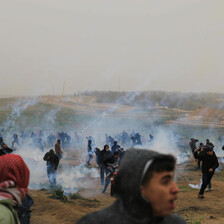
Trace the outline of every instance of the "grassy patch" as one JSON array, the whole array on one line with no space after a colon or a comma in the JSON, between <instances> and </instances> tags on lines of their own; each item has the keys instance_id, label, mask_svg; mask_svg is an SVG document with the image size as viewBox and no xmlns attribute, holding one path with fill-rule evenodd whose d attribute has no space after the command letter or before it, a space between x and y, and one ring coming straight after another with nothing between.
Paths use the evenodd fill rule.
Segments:
<instances>
[{"instance_id":1,"label":"grassy patch","mask_svg":"<svg viewBox=\"0 0 224 224\"><path fill-rule=\"evenodd\" d=\"M54 190L51 191L52 195L48 197L51 198L63 201L63 202L67 202L68 199L67 196L64 195L64 191L61 186L57 186Z\"/></svg>"},{"instance_id":2,"label":"grassy patch","mask_svg":"<svg viewBox=\"0 0 224 224\"><path fill-rule=\"evenodd\" d=\"M99 203L100 202L96 199L91 199L85 198L78 193L74 193L69 195L70 199L77 200L77 199L86 201L91 202L95 202Z\"/></svg>"}]
</instances>

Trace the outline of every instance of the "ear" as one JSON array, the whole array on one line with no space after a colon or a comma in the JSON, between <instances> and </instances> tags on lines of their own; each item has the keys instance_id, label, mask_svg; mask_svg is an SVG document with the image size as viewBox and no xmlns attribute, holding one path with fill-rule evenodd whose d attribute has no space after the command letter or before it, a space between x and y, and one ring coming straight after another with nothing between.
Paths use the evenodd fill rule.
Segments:
<instances>
[{"instance_id":1,"label":"ear","mask_svg":"<svg viewBox=\"0 0 224 224\"><path fill-rule=\"evenodd\" d=\"M145 186L141 185L140 186L140 191L142 196L144 197L145 195L146 189L145 191Z\"/></svg>"},{"instance_id":2,"label":"ear","mask_svg":"<svg viewBox=\"0 0 224 224\"><path fill-rule=\"evenodd\" d=\"M141 195L144 200L149 203L149 200L147 199L146 188L145 186L141 185L140 184L140 189Z\"/></svg>"}]
</instances>

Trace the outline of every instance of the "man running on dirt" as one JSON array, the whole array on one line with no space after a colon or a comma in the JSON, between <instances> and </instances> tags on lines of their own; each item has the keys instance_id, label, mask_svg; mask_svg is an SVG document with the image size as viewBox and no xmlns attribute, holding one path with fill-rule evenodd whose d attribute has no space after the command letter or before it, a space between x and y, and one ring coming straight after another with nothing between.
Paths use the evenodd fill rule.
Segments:
<instances>
[{"instance_id":1,"label":"man running on dirt","mask_svg":"<svg viewBox=\"0 0 224 224\"><path fill-rule=\"evenodd\" d=\"M112 155L110 150L109 149L109 145L104 145L104 149L103 150L99 152L99 158L98 158L100 170L100 175L101 185L104 185L104 175L106 171L106 167L104 163L105 160L111 157L111 155Z\"/></svg>"},{"instance_id":2,"label":"man running on dirt","mask_svg":"<svg viewBox=\"0 0 224 224\"><path fill-rule=\"evenodd\" d=\"M198 195L198 198L204 198L204 192L208 184L210 183L213 176L216 168L218 168L219 164L218 160L214 151L213 152L213 148L205 147L206 148L202 148L200 153L198 154L199 149L197 149L195 150L195 154L196 158L201 159L202 163L202 183L201 188Z\"/></svg>"},{"instance_id":3,"label":"man running on dirt","mask_svg":"<svg viewBox=\"0 0 224 224\"><path fill-rule=\"evenodd\" d=\"M110 177L114 172L116 167L117 169L119 162L119 152L117 151L115 151L113 155L111 153L111 157L110 157L105 160L104 161L105 168L106 174L105 184L104 188L102 192L104 194L106 192L107 188L110 183Z\"/></svg>"}]
</instances>

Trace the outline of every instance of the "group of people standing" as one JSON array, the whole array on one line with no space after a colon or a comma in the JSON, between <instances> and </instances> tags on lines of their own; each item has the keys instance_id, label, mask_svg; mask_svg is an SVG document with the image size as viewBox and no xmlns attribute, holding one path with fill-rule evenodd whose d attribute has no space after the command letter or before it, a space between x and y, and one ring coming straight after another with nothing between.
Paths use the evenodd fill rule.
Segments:
<instances>
[{"instance_id":1,"label":"group of people standing","mask_svg":"<svg viewBox=\"0 0 224 224\"><path fill-rule=\"evenodd\" d=\"M124 153L124 150L118 145L117 141L114 141L110 151L110 147L108 144L104 145L103 150L101 150L95 146L95 142L93 138L90 136L88 137L87 138L88 142L87 146L88 158L87 165L92 165L90 163L93 158L93 154L95 151L96 159L96 163L100 170L100 177L101 185L104 185L104 188L102 192L104 194L106 191L111 181L111 197L113 194L113 179L115 174L116 176L116 172L118 169L119 164Z\"/></svg>"}]
</instances>

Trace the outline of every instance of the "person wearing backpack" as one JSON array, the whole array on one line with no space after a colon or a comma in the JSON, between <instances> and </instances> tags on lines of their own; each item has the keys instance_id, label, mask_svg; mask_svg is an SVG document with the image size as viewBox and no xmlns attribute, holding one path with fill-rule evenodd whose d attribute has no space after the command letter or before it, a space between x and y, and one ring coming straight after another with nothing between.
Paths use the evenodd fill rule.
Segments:
<instances>
[{"instance_id":1,"label":"person wearing backpack","mask_svg":"<svg viewBox=\"0 0 224 224\"><path fill-rule=\"evenodd\" d=\"M20 224L18 215L17 208L22 206L22 203L26 196L28 189L30 174L29 170L23 159L18 155L10 154L0 156L0 223L9 224Z\"/></svg>"}]
</instances>

